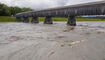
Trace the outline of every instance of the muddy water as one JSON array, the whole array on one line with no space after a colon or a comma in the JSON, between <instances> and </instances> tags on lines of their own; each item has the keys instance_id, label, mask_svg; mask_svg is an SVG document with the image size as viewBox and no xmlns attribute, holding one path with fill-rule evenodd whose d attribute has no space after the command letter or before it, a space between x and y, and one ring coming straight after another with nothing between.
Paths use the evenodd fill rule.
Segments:
<instances>
[{"instance_id":1,"label":"muddy water","mask_svg":"<svg viewBox=\"0 0 105 60\"><path fill-rule=\"evenodd\" d=\"M76 27L71 27L66 25L66 23L62 22L54 22L54 24L53 25L49 25L41 23L37 24L19 23L0 23L0 60L105 60L105 22L78 22Z\"/></svg>"}]
</instances>

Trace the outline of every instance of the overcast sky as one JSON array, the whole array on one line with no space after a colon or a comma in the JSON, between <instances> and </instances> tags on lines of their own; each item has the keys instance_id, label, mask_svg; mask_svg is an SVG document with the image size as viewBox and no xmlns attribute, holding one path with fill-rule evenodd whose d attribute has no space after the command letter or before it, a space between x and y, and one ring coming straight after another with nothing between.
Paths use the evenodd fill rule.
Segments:
<instances>
[{"instance_id":1,"label":"overcast sky","mask_svg":"<svg viewBox=\"0 0 105 60\"><path fill-rule=\"evenodd\" d=\"M62 6L70 5L82 3L91 2L98 1L102 1L100 0L0 0L1 3L4 3L9 6L14 6L25 7L29 7L33 9L42 9L55 7Z\"/></svg>"}]
</instances>

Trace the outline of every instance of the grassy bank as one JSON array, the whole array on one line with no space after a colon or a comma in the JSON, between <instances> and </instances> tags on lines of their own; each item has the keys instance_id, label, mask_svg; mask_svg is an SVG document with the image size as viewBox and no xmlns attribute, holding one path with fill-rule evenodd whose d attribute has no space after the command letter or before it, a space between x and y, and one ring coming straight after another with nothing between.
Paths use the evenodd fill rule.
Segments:
<instances>
[{"instance_id":1,"label":"grassy bank","mask_svg":"<svg viewBox=\"0 0 105 60\"><path fill-rule=\"evenodd\" d=\"M0 16L0 22L17 22L15 18L7 16Z\"/></svg>"},{"instance_id":2,"label":"grassy bank","mask_svg":"<svg viewBox=\"0 0 105 60\"><path fill-rule=\"evenodd\" d=\"M77 17L76 20L79 21L105 21L105 18L103 17L99 17L87 18Z\"/></svg>"},{"instance_id":3,"label":"grassy bank","mask_svg":"<svg viewBox=\"0 0 105 60\"><path fill-rule=\"evenodd\" d=\"M100 17L98 18L88 18L76 17L76 20L79 21L105 21L105 18ZM69 20L65 17L55 17L54 16L53 21L66 21ZM39 20L42 21L45 19L42 17L40 17Z\"/></svg>"},{"instance_id":4,"label":"grassy bank","mask_svg":"<svg viewBox=\"0 0 105 60\"><path fill-rule=\"evenodd\" d=\"M92 18L85 18L77 17L76 20L79 21L105 21L105 18L104 17ZM0 22L17 22L15 18L7 16L0 16ZM69 20L65 17L53 17L53 21L66 21ZM38 21L39 20L40 21L44 21L45 18L43 17L39 17ZM31 20L33 18L30 18L30 22Z\"/></svg>"}]
</instances>

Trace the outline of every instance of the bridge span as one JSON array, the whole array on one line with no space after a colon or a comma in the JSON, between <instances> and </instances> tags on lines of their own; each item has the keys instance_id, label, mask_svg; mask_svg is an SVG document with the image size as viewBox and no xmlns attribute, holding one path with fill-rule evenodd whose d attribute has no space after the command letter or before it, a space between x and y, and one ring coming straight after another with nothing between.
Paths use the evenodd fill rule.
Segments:
<instances>
[{"instance_id":1,"label":"bridge span","mask_svg":"<svg viewBox=\"0 0 105 60\"><path fill-rule=\"evenodd\" d=\"M68 17L68 21L67 24L72 26L76 26L76 21L75 17L77 16L92 15L104 15L105 13L105 1L99 1L97 2L92 2L80 4L67 6L61 7L51 8L42 10L34 11L27 12L19 13L15 15L16 19L18 20L22 18L24 18L23 22L28 23L29 21L29 17L32 17L32 21L30 22L35 23L39 23L38 17L45 17L44 24L53 24L52 17Z\"/></svg>"}]
</instances>

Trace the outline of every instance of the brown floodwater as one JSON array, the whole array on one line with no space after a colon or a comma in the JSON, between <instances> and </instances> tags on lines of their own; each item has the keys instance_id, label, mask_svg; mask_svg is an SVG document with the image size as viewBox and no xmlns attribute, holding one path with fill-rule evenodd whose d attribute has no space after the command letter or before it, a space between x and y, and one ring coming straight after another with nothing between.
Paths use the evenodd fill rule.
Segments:
<instances>
[{"instance_id":1,"label":"brown floodwater","mask_svg":"<svg viewBox=\"0 0 105 60\"><path fill-rule=\"evenodd\" d=\"M43 24L42 22L38 24L24 23L15 22L11 23L12 22L6 23L0 23L0 60L105 60L105 22L103 21L100 21L96 22L77 22L77 26L75 27L68 26L67 27L66 22L54 22L54 24L50 25L47 24Z\"/></svg>"}]
</instances>

